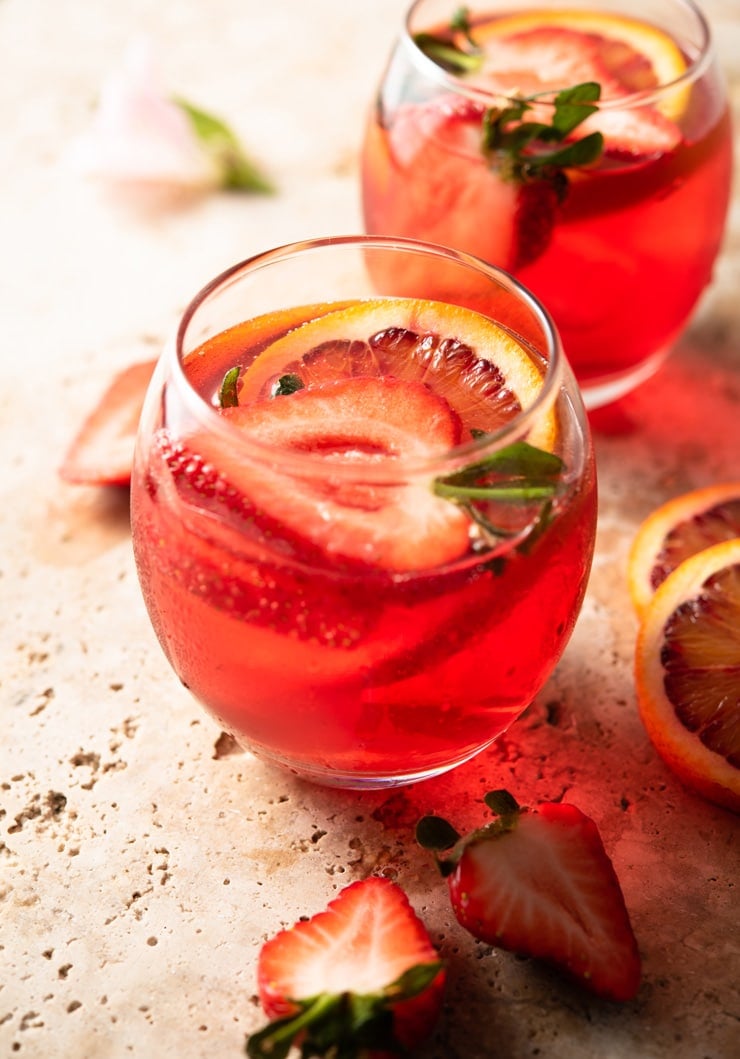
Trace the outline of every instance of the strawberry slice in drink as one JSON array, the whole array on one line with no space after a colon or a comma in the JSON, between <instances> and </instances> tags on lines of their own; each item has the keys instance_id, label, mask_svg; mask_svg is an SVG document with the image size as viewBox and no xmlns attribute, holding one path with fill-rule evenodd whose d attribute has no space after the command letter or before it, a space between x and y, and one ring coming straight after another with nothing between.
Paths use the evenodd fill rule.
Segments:
<instances>
[{"instance_id":1,"label":"strawberry slice in drink","mask_svg":"<svg viewBox=\"0 0 740 1059\"><path fill-rule=\"evenodd\" d=\"M294 1042L305 1056L377 1056L406 1055L423 1043L432 1030L440 1013L446 974L424 926L400 887L383 877L370 877L347 886L323 911L270 938L260 950L257 973L261 1007L273 1021L248 1039L247 1054L253 1059L287 1055Z\"/></svg>"},{"instance_id":2,"label":"strawberry slice in drink","mask_svg":"<svg viewBox=\"0 0 740 1059\"><path fill-rule=\"evenodd\" d=\"M468 550L470 521L459 507L434 495L428 477L393 480L393 467L376 483L362 472L382 462L424 461L453 447L460 441L460 422L447 403L422 384L389 378L358 377L326 382L297 392L222 410L223 417L257 447L253 454L235 452L208 435L192 439L189 445L217 467L232 486L249 499L272 534L288 533L318 547L330 560L359 562L394 571L421 569L449 563ZM321 469L306 467L305 455L321 457Z\"/></svg>"},{"instance_id":3,"label":"strawberry slice in drink","mask_svg":"<svg viewBox=\"0 0 740 1059\"><path fill-rule=\"evenodd\" d=\"M327 559L323 565L360 563L393 572L436 569L459 558L469 549L472 520L462 506L436 494L433 472L423 467L472 437L478 431L491 434L531 405L543 384L542 368L514 338L488 319L460 307L413 299L379 299L360 302L302 325L263 350L220 412L225 430L202 432L187 439L187 447L218 469L223 478L256 509L255 521L272 541L302 539ZM558 432L554 413L546 410L533 426L528 437L531 444L549 448ZM283 379L294 381L286 394L282 387ZM242 445L229 428L240 431Z\"/></svg>"}]
</instances>

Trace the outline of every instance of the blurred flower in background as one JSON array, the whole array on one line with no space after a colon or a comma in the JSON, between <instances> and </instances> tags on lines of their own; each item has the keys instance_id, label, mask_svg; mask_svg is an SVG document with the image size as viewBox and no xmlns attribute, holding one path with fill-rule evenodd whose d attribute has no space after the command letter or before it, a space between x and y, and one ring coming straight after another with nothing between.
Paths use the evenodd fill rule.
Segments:
<instances>
[{"instance_id":1,"label":"blurred flower in background","mask_svg":"<svg viewBox=\"0 0 740 1059\"><path fill-rule=\"evenodd\" d=\"M112 184L164 191L202 193L220 189L260 192L273 191L272 185L259 168L245 153L231 129L221 120L181 98L168 95L161 83L150 40L138 40L125 54L120 69L113 71L102 87L98 104L90 127L72 146L68 160L80 173Z\"/></svg>"}]
</instances>

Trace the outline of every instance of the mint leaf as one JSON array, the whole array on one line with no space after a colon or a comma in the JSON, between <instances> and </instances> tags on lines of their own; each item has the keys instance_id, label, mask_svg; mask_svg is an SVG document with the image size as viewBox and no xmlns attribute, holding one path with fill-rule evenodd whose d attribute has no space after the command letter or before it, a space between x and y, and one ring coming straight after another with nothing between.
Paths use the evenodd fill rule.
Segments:
<instances>
[{"instance_id":1,"label":"mint leaf","mask_svg":"<svg viewBox=\"0 0 740 1059\"><path fill-rule=\"evenodd\" d=\"M461 505L487 536L498 541L518 537L525 529L527 534L517 547L522 552L532 545L552 521L553 513L553 500L559 491L565 465L559 456L523 442L517 442L482 460L474 462L451 475L434 479L433 494ZM494 515L504 522L493 522ZM490 509L489 504L500 505Z\"/></svg>"},{"instance_id":2,"label":"mint leaf","mask_svg":"<svg viewBox=\"0 0 740 1059\"><path fill-rule=\"evenodd\" d=\"M562 142L598 108L594 104L600 99L601 87L597 82L585 82L562 91L556 95L552 105L552 123L523 121L526 113L532 109L535 102L550 95L544 92L511 101L504 107L490 107L483 117L481 149L484 155L504 178L523 183L536 179L552 183L562 201L567 192L568 180L564 170L593 164L603 152L604 141L601 133L595 132L570 143Z\"/></svg>"},{"instance_id":3,"label":"mint leaf","mask_svg":"<svg viewBox=\"0 0 740 1059\"><path fill-rule=\"evenodd\" d=\"M517 442L480 461L471 464L451 475L435 479L433 489L436 495L459 501L501 499L517 502L528 502L534 499L546 499L552 497L556 491L563 472L563 461L554 454L530 445L526 442Z\"/></svg>"},{"instance_id":4,"label":"mint leaf","mask_svg":"<svg viewBox=\"0 0 740 1059\"><path fill-rule=\"evenodd\" d=\"M464 74L477 71L482 67L485 58L484 53L473 39L468 9L461 6L453 15L447 31L437 34L421 32L414 35L413 40L417 47L429 58L446 71L457 74ZM455 34L462 36L465 48L455 42Z\"/></svg>"},{"instance_id":5,"label":"mint leaf","mask_svg":"<svg viewBox=\"0 0 740 1059\"><path fill-rule=\"evenodd\" d=\"M271 389L271 396L273 397L292 394L305 387L303 381L298 375L292 374L285 374L278 379L273 385Z\"/></svg>"},{"instance_id":6,"label":"mint leaf","mask_svg":"<svg viewBox=\"0 0 740 1059\"><path fill-rule=\"evenodd\" d=\"M420 33L413 36L414 43L424 54L447 72L463 74L476 71L481 68L484 58L482 53L464 50L451 41L437 35L426 33Z\"/></svg>"},{"instance_id":7,"label":"mint leaf","mask_svg":"<svg viewBox=\"0 0 740 1059\"><path fill-rule=\"evenodd\" d=\"M215 162L221 178L221 186L227 189L267 193L274 190L272 185L253 162L247 157L234 133L223 121L177 96L173 101L185 114L189 119L194 132L204 149Z\"/></svg>"},{"instance_id":8,"label":"mint leaf","mask_svg":"<svg viewBox=\"0 0 740 1059\"><path fill-rule=\"evenodd\" d=\"M565 146L559 150L539 156L528 164L530 169L553 167L560 169L581 167L590 164L598 159L603 151L604 141L603 135L599 132L595 132L583 138Z\"/></svg>"},{"instance_id":9,"label":"mint leaf","mask_svg":"<svg viewBox=\"0 0 740 1059\"><path fill-rule=\"evenodd\" d=\"M562 91L555 97L554 103L553 126L562 136L566 136L598 109L594 104L599 100L601 92L600 84L594 82L585 82Z\"/></svg>"},{"instance_id":10,"label":"mint leaf","mask_svg":"<svg viewBox=\"0 0 740 1059\"><path fill-rule=\"evenodd\" d=\"M472 36L472 29L469 17L469 9L463 6L456 10L450 22L450 28L454 31L462 33L471 47L477 50L478 46Z\"/></svg>"},{"instance_id":11,"label":"mint leaf","mask_svg":"<svg viewBox=\"0 0 740 1059\"><path fill-rule=\"evenodd\" d=\"M226 372L222 381L218 394L219 404L220 408L234 407L238 407L238 394L237 387L239 375L241 370L239 366L234 366Z\"/></svg>"}]
</instances>

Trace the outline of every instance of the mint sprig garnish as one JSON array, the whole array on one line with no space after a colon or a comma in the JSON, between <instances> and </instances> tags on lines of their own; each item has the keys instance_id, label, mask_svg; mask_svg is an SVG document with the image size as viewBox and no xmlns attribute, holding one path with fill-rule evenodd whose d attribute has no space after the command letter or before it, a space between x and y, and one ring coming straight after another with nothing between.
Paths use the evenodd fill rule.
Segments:
<instances>
[{"instance_id":1,"label":"mint sprig garnish","mask_svg":"<svg viewBox=\"0 0 740 1059\"><path fill-rule=\"evenodd\" d=\"M493 503L525 507L536 505L536 509L527 521L528 539L535 533L538 537L552 519L553 501L558 491L565 465L559 456L523 442L515 442L490 456L470 464L450 475L435 479L433 485L434 494L461 505L487 536L498 539L518 536L524 527L518 519L515 528L495 523L487 505Z\"/></svg>"},{"instance_id":2,"label":"mint sprig garnish","mask_svg":"<svg viewBox=\"0 0 740 1059\"><path fill-rule=\"evenodd\" d=\"M515 442L490 456L466 466L459 471L447 476L435 479L433 489L436 495L460 502L479 500L504 500L510 502L528 503L533 500L550 499L555 493L562 475L564 463L558 456L524 442Z\"/></svg>"},{"instance_id":3,"label":"mint sprig garnish","mask_svg":"<svg viewBox=\"0 0 740 1059\"><path fill-rule=\"evenodd\" d=\"M483 50L479 47L473 38L467 8L461 7L453 14L448 31L436 34L423 32L415 34L413 38L415 44L424 54L442 68L451 73L460 74L475 72L482 67L485 57ZM458 44L454 39L456 34L462 35L464 43Z\"/></svg>"},{"instance_id":4,"label":"mint sprig garnish","mask_svg":"<svg viewBox=\"0 0 740 1059\"><path fill-rule=\"evenodd\" d=\"M573 131L598 109L596 105L601 95L601 86L596 82L585 82L559 92L551 102L552 110L552 123L523 120L528 111L532 110L536 102L550 94L540 93L518 99L509 100L502 107L490 107L483 116L482 151L503 177L521 182L544 179L553 183L561 198L568 186L564 169L585 166L594 163L603 153L604 137L599 131L570 142L564 142Z\"/></svg>"},{"instance_id":5,"label":"mint sprig garnish","mask_svg":"<svg viewBox=\"0 0 740 1059\"><path fill-rule=\"evenodd\" d=\"M596 82L584 82L560 91L553 99L551 90L527 96L514 95L501 106L488 108L483 117L482 151L503 177L521 182L543 179L553 183L561 200L567 189L567 178L562 170L586 166L598 160L604 148L603 134L595 132L570 143L564 143L569 135L596 110L602 87ZM447 30L440 33L419 33L412 38L423 53L448 72L462 76L481 70L485 61L485 51L475 42L467 8L461 7L454 15ZM522 120L539 100L553 106L551 123Z\"/></svg>"}]
</instances>

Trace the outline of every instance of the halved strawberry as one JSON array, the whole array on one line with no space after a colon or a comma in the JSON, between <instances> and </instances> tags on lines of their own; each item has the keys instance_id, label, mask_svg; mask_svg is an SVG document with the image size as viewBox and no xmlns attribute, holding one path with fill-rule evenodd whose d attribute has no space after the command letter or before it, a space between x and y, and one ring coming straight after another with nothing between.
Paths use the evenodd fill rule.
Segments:
<instances>
[{"instance_id":1,"label":"halved strawberry","mask_svg":"<svg viewBox=\"0 0 740 1059\"><path fill-rule=\"evenodd\" d=\"M432 494L431 480L421 477L393 480L393 462L421 461L449 450L460 441L459 422L446 401L421 384L387 377L356 377L318 384L293 393L221 410L225 419L263 447L252 460L227 445L218 437L202 434L189 440L188 447L219 468L221 475L278 528L282 526L320 548L330 558L357 560L391 571L431 568L452 561L464 553L469 545L469 520L459 507ZM381 482L357 481L364 467L383 461L392 464ZM322 459L320 474L300 467L300 457L309 453ZM353 465L359 468L359 476L350 475Z\"/></svg>"},{"instance_id":2,"label":"halved strawberry","mask_svg":"<svg viewBox=\"0 0 740 1059\"><path fill-rule=\"evenodd\" d=\"M355 1057L405 1054L430 1034L440 1012L446 973L424 927L401 888L383 877L370 877L349 885L321 912L272 937L261 949L257 969L260 999L265 1013L275 1021L248 1039L247 1054L253 1059L281 1059L287 1055L294 1041L302 1046L302 1055Z\"/></svg>"},{"instance_id":3,"label":"halved strawberry","mask_svg":"<svg viewBox=\"0 0 740 1059\"><path fill-rule=\"evenodd\" d=\"M143 403L156 361L147 361L132 365L116 375L72 442L59 469L59 474L65 481L76 484L127 485L130 481L136 433Z\"/></svg>"},{"instance_id":4,"label":"halved strawberry","mask_svg":"<svg viewBox=\"0 0 740 1059\"><path fill-rule=\"evenodd\" d=\"M640 958L619 882L594 822L573 805L562 803L543 803L535 810L520 808L507 791L495 791L486 796L486 803L498 818L461 838L448 822L438 817L425 817L417 827L417 838L424 847L437 851L438 864L448 883L454 913L462 926L483 942L556 964L597 995L620 1002L631 999L638 990L641 972Z\"/></svg>"}]
</instances>

